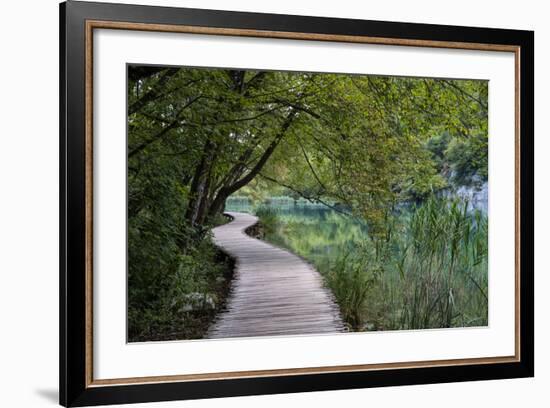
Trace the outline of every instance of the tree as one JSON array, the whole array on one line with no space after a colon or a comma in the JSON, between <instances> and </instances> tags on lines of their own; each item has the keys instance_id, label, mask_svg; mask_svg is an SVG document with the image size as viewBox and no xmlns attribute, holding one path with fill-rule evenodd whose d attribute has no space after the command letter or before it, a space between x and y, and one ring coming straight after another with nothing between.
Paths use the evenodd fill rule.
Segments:
<instances>
[{"instance_id":1,"label":"tree","mask_svg":"<svg viewBox=\"0 0 550 408\"><path fill-rule=\"evenodd\" d=\"M367 223L370 236L377 242L389 242L388 222L397 203L420 199L456 180L446 176L445 168L465 176L482 175L487 163L487 83L483 81L464 81L327 74L217 69L128 66L128 274L129 334L131 338L151 339L151 333L163 332L170 338L176 330L199 338L206 322L203 315L183 321L177 300L185 299L187 294L212 292L226 277L209 234L210 226L218 222L228 196L244 190L261 198L274 191L323 203L341 212L359 217Z\"/></svg>"},{"instance_id":2,"label":"tree","mask_svg":"<svg viewBox=\"0 0 550 408\"><path fill-rule=\"evenodd\" d=\"M444 186L445 181L438 172L438 163L425 147L431 135L444 129L456 139L471 140L473 135L487 135L487 87L485 82L307 73L172 68L142 72L142 67L129 67L129 152L131 216L140 210L146 190L138 179L144 176L143 169L149 161L179 174L177 181L187 222L194 226L202 226L221 212L228 197L258 177L283 186L294 193L311 200L339 202L375 225L383 219L396 202L421 196ZM471 147L483 152L485 145Z\"/></svg>"}]
</instances>

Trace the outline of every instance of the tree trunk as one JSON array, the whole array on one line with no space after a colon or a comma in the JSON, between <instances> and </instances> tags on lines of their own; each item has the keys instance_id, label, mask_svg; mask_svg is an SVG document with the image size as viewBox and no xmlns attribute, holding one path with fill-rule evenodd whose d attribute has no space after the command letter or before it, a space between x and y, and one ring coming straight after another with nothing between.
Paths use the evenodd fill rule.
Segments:
<instances>
[{"instance_id":1,"label":"tree trunk","mask_svg":"<svg viewBox=\"0 0 550 408\"><path fill-rule=\"evenodd\" d=\"M213 158L211 158L208 172L201 192L200 199L198 203L198 207L197 212L195 219L195 223L198 225L202 225L206 220L206 214L210 199L211 172L213 164Z\"/></svg>"},{"instance_id":2,"label":"tree trunk","mask_svg":"<svg viewBox=\"0 0 550 408\"><path fill-rule=\"evenodd\" d=\"M232 192L226 188L224 187L219 191L214 200L210 206L208 213L208 217L211 218L219 214L223 211L223 208L227 199Z\"/></svg>"},{"instance_id":3,"label":"tree trunk","mask_svg":"<svg viewBox=\"0 0 550 408\"><path fill-rule=\"evenodd\" d=\"M213 148L213 142L207 141L204 147L201 159L195 170L191 185L188 204L185 217L191 225L196 226L198 218L200 214L200 208L203 203L204 199L208 194L208 175L207 166L209 161L210 161Z\"/></svg>"}]
</instances>

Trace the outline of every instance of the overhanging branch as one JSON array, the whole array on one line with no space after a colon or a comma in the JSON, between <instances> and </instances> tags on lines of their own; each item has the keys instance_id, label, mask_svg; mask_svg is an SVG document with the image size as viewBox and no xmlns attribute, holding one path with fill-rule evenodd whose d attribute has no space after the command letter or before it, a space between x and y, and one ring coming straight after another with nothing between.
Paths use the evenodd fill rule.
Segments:
<instances>
[{"instance_id":1,"label":"overhanging branch","mask_svg":"<svg viewBox=\"0 0 550 408\"><path fill-rule=\"evenodd\" d=\"M346 216L352 217L353 215L325 201L318 196L314 197L307 194L289 185L271 177L264 174L262 172L258 173L259 176L280 186L288 189L296 193L305 199L313 203L320 203L333 210L337 212Z\"/></svg>"}]
</instances>

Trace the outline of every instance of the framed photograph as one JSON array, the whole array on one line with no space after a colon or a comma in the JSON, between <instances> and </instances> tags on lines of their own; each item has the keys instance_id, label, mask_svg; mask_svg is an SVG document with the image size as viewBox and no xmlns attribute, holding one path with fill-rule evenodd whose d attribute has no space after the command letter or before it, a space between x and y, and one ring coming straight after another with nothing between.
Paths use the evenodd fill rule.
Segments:
<instances>
[{"instance_id":1,"label":"framed photograph","mask_svg":"<svg viewBox=\"0 0 550 408\"><path fill-rule=\"evenodd\" d=\"M522 377L534 376L533 153L534 33L524 31L67 1L60 6L60 220L60 404L78 406Z\"/></svg>"}]
</instances>

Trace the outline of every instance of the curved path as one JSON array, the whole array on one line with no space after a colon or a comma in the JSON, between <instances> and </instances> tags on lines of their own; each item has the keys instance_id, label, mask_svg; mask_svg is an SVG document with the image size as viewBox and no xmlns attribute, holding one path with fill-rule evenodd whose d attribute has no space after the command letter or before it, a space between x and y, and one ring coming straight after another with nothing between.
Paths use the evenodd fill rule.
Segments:
<instances>
[{"instance_id":1,"label":"curved path","mask_svg":"<svg viewBox=\"0 0 550 408\"><path fill-rule=\"evenodd\" d=\"M258 218L249 214L234 212L227 212L233 218L231 222L213 229L214 242L236 260L236 268L231 290L225 310L221 312L210 329L207 337L212 338L241 337L249 336L327 333L344 331L338 308L330 293L323 285L321 276L311 265L292 253L246 235L244 230L258 222Z\"/></svg>"}]
</instances>

